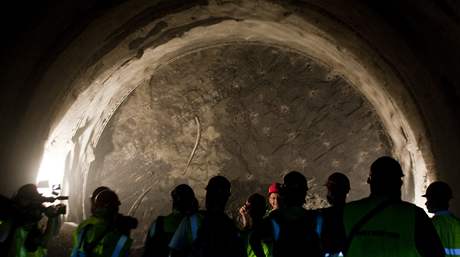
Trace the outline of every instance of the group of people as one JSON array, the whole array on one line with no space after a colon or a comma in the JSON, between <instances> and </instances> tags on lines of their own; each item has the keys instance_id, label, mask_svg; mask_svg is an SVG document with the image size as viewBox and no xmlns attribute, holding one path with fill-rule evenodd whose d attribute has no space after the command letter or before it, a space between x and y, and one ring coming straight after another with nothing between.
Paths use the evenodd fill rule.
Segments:
<instances>
[{"instance_id":1,"label":"group of people","mask_svg":"<svg viewBox=\"0 0 460 257\"><path fill-rule=\"evenodd\" d=\"M206 186L205 209L201 210L192 188L184 183L172 189L172 211L169 215L157 217L150 227L146 236L143 257L321 257L345 256L350 257L376 256L381 257L407 257L416 256L427 257L460 256L460 220L449 211L449 201L453 196L448 184L438 181L429 185L425 193L427 210L434 215L431 221L422 208L401 200L401 192L403 172L399 163L391 157L384 156L377 159L371 166L367 182L370 187L370 196L346 204L346 199L350 189L350 182L346 175L336 172L329 176L326 185L328 192L326 197L331 207L313 210L304 209L308 188L307 180L301 172L291 171L285 175L282 183L274 183L269 186L267 196L256 193L249 196L239 211L239 219L233 220L225 213L226 205L231 193L231 182L223 176L212 177ZM128 256L132 240L129 234L138 225L135 218L118 214L120 202L115 192L107 187L98 187L91 196L91 217L82 222L74 232L72 257L92 256L97 257L109 257ZM33 221L12 225L0 216L0 230L1 256L36 257L46 257L46 243L50 238L50 231L54 228L55 219L59 214L55 207L50 210L42 210ZM38 215L48 216L48 224L44 232L36 232ZM28 191L29 195L39 197L38 193ZM29 191L34 191L33 186L27 185ZM9 230L9 236L2 232Z\"/></svg>"}]
</instances>

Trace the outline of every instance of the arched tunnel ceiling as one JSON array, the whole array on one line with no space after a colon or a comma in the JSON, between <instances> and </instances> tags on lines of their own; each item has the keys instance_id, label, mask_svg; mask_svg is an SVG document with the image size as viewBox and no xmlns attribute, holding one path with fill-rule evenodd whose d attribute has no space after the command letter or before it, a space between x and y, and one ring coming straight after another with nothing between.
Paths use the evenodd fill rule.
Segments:
<instances>
[{"instance_id":1,"label":"arched tunnel ceiling","mask_svg":"<svg viewBox=\"0 0 460 257\"><path fill-rule=\"evenodd\" d=\"M157 69L146 82L135 90L118 109L105 129L95 150L95 159L88 175L87 196L99 185L106 185L117 190L124 204L122 209L125 213L140 203L135 214L142 224L135 234L136 239L141 243L153 216L168 214L171 206L169 193L176 184L187 183L193 187L200 199L204 199L204 188L210 177L218 174L227 176L232 181L232 196L228 210L232 213L254 192L265 194L267 186L274 181L281 181L282 175L291 170L300 170L310 179L309 209L325 206L325 190L323 186L327 178L332 172L341 171L347 174L352 182L351 200L368 194L366 179L370 163L378 157L392 153L392 146L373 108L364 97L342 78L331 73L329 68L300 53L287 49L263 44L238 42L195 51L179 57ZM198 147L188 168L187 164L195 146ZM78 181L72 187L79 187Z\"/></svg>"},{"instance_id":2,"label":"arched tunnel ceiling","mask_svg":"<svg viewBox=\"0 0 460 257\"><path fill-rule=\"evenodd\" d=\"M405 181L405 197L423 206L423 200L420 196L428 182L439 177L454 183L459 179L458 167L459 143L458 66L460 28L458 24L458 4L446 4L454 1L321 1L313 0L291 1L187 1L173 0L159 1L143 0L119 1L108 8L97 9L97 14L70 13L70 9L87 10L83 6L91 1L63 1L58 8L47 11L45 20L34 33L25 33L15 53L2 58L6 73L0 76L5 87L0 108L5 121L1 156L7 160L6 179L1 181L3 193L11 192L17 184L32 180L42 153L43 142L47 140L44 157L60 168L65 167L65 187L69 190L70 183L81 183L83 189L72 191L70 220L81 220L86 191L90 191L97 172L108 172L107 166L99 163L105 150L109 159L116 155L116 148L104 148L104 142L111 142L118 136L115 124L122 119L124 110L150 88L150 78L166 66L182 61L182 56L190 56L216 48L238 44L256 44L296 53L312 60L331 72L332 76L340 78L356 91L355 97L363 97L377 116L374 120L382 126L389 139L392 154L401 160L407 175ZM453 199L454 211L460 211L458 200ZM188 130L193 131L196 124L190 119ZM72 19L85 22L66 25ZM58 173L53 175L58 180L62 179ZM121 104L120 112L114 115Z\"/></svg>"},{"instance_id":3,"label":"arched tunnel ceiling","mask_svg":"<svg viewBox=\"0 0 460 257\"><path fill-rule=\"evenodd\" d=\"M253 4L246 2L242 5L229 4L200 6L154 20L128 35L111 48L105 55L99 55L98 59L92 58L89 66L79 74L73 82L69 96L63 106L70 106L58 123L49 140L48 151L54 162L60 158L62 168L66 168L65 183L67 189L70 183L82 184L82 190L74 189L85 194L76 195L71 202L75 220L81 218L81 207L85 210L86 191L91 180L89 169L95 157L94 150L106 125L119 106L134 89L143 84L165 64L170 63L184 55L223 44L235 44L239 42L258 42L307 54L312 59L324 64L329 71L329 77L341 76L367 99L374 108L391 140L393 154L399 158L407 171L405 194L406 199L419 199L426 182L426 163L431 164L431 153L427 147L428 140L424 140L425 135L415 108L409 94L404 91L404 85L390 67L362 40L344 30L337 31L338 24L332 22L334 33L318 26L321 17L324 23L331 22L327 17L318 16L307 17L287 11L283 7L271 4ZM119 37L123 30L112 32L110 37Z\"/></svg>"}]
</instances>

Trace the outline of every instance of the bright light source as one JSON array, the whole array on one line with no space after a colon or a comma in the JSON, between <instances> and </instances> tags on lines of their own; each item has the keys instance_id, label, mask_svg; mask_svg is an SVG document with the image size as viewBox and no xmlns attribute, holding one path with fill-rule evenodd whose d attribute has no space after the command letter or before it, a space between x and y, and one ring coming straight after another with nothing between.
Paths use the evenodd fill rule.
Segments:
<instances>
[{"instance_id":1,"label":"bright light source","mask_svg":"<svg viewBox=\"0 0 460 257\"><path fill-rule=\"evenodd\" d=\"M38 174L36 181L38 185L39 192L47 195L51 194L53 185L62 184L64 176L65 164L66 156L68 152L64 147L50 146L45 149L40 166Z\"/></svg>"}]
</instances>

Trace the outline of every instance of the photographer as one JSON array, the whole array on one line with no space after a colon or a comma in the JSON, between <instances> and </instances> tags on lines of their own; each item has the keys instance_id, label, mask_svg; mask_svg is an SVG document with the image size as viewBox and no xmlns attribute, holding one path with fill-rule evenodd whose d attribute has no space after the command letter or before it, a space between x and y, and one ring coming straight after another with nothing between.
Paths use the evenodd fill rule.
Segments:
<instances>
[{"instance_id":1,"label":"photographer","mask_svg":"<svg viewBox=\"0 0 460 257\"><path fill-rule=\"evenodd\" d=\"M122 215L118 213L120 202L118 197L115 192L106 187L99 187L93 193L91 199L91 210L92 216L82 222L74 233L73 238L73 244L72 257L90 256L95 257L111 257L127 256L133 240L129 236L129 231L137 227L137 220L131 217Z\"/></svg>"},{"instance_id":2,"label":"photographer","mask_svg":"<svg viewBox=\"0 0 460 257\"><path fill-rule=\"evenodd\" d=\"M12 200L13 207L15 215L11 219L11 229L8 248L8 257L25 257L27 256L42 257L46 256L47 251L46 247L49 240L58 233L60 224L59 217L60 214L65 214L65 205L59 204L47 207L42 204L45 202L54 202L55 198L46 198L39 194L35 185L31 184L26 184L20 188ZM41 222L45 220L45 225Z\"/></svg>"}]
</instances>

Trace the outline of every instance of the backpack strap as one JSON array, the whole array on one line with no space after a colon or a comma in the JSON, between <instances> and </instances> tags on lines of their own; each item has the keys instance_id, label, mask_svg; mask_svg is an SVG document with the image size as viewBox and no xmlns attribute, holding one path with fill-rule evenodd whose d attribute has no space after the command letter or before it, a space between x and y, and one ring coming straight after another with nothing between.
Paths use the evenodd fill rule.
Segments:
<instances>
[{"instance_id":1,"label":"backpack strap","mask_svg":"<svg viewBox=\"0 0 460 257\"><path fill-rule=\"evenodd\" d=\"M119 239L115 248L112 254L112 257L119 257L121 251L125 245L128 240L128 237L125 235L121 235Z\"/></svg>"},{"instance_id":2,"label":"backpack strap","mask_svg":"<svg viewBox=\"0 0 460 257\"><path fill-rule=\"evenodd\" d=\"M192 241L195 241L197 237L198 233L199 223L199 219L197 214L194 214L188 218L190 219L191 231Z\"/></svg>"},{"instance_id":3,"label":"backpack strap","mask_svg":"<svg viewBox=\"0 0 460 257\"><path fill-rule=\"evenodd\" d=\"M316 216L316 223L315 230L319 238L321 236L323 228L324 219L322 213L318 212Z\"/></svg>"},{"instance_id":4,"label":"backpack strap","mask_svg":"<svg viewBox=\"0 0 460 257\"><path fill-rule=\"evenodd\" d=\"M275 241L278 241L280 236L280 226L278 222L273 218L271 218L271 222L273 230L273 237Z\"/></svg>"},{"instance_id":5,"label":"backpack strap","mask_svg":"<svg viewBox=\"0 0 460 257\"><path fill-rule=\"evenodd\" d=\"M350 234L347 236L344 247L344 251L342 251L346 254L347 253L353 239L356 235L362 228L365 225L377 214L379 213L392 204L399 202L392 199L389 199L384 201L379 204L365 215L355 224L351 230Z\"/></svg>"}]
</instances>

